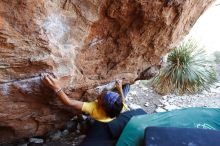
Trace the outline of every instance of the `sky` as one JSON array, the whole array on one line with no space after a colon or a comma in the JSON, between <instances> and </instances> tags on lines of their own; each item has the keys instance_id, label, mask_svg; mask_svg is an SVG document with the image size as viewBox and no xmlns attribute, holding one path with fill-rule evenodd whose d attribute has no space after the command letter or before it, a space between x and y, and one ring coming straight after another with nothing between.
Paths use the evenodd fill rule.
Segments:
<instances>
[{"instance_id":1,"label":"sky","mask_svg":"<svg viewBox=\"0 0 220 146\"><path fill-rule=\"evenodd\" d=\"M190 36L206 49L209 54L210 54L218 50L219 52L220 50L220 0L216 0L215 3L214 3L202 14L193 27L190 31L189 36Z\"/></svg>"}]
</instances>

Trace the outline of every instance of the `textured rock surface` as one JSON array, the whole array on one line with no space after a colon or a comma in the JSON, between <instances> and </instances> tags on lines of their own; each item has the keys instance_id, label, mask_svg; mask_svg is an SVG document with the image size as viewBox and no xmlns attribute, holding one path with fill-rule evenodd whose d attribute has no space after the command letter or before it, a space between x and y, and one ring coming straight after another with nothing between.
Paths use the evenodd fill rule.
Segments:
<instances>
[{"instance_id":1,"label":"textured rock surface","mask_svg":"<svg viewBox=\"0 0 220 146\"><path fill-rule=\"evenodd\" d=\"M56 98L52 98L52 92L45 88L40 81L40 73L48 72L53 73L62 78L62 82L66 93L71 97L77 99L82 99L82 97L91 95L95 86L111 81L114 79L124 77L127 81L131 82L140 77L143 71L148 71L150 67L157 65L160 61L160 57L166 53L176 45L189 30L208 5L213 1L211 0L10 0L0 0L0 143L13 140L18 138L44 134L50 130L56 128L61 127L66 120L70 118L73 114L72 110L65 108Z\"/></svg>"}]
</instances>

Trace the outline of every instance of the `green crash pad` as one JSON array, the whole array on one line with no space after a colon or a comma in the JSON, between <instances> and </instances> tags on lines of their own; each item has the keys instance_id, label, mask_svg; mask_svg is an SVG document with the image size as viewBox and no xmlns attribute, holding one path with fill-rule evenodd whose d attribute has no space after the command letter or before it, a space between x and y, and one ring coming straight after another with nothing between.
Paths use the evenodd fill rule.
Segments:
<instances>
[{"instance_id":1,"label":"green crash pad","mask_svg":"<svg viewBox=\"0 0 220 146\"><path fill-rule=\"evenodd\" d=\"M191 128L199 128L216 130L220 130L220 109L218 108L185 108L187 109L182 109L168 112L149 114L138 116L133 117L127 124L122 133L117 143L117 146L142 146L144 141L143 139L144 137L144 132L145 128L151 126L166 127L170 127Z\"/></svg>"}]
</instances>

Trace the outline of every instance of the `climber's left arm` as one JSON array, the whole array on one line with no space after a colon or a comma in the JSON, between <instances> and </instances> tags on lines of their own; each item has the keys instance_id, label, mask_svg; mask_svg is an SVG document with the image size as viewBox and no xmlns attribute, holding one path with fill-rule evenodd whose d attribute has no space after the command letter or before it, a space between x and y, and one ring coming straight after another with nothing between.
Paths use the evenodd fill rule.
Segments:
<instances>
[{"instance_id":1,"label":"climber's left arm","mask_svg":"<svg viewBox=\"0 0 220 146\"><path fill-rule=\"evenodd\" d=\"M72 107L77 110L81 111L82 110L83 104L84 102L72 99L69 98L62 89L60 85L59 86L59 81L55 76L55 78L48 74L44 74L43 77L43 83L47 86L51 88L53 91L54 89L54 91L59 98L64 104Z\"/></svg>"}]
</instances>

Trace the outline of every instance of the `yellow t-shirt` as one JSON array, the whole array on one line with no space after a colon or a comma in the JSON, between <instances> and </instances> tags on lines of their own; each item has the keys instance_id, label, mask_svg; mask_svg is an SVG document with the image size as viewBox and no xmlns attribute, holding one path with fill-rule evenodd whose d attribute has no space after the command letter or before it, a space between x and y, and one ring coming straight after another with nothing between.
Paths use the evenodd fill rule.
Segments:
<instances>
[{"instance_id":1,"label":"yellow t-shirt","mask_svg":"<svg viewBox=\"0 0 220 146\"><path fill-rule=\"evenodd\" d=\"M82 107L82 111L88 114L90 114L91 117L98 121L103 122L109 122L113 120L115 118L112 118L108 117L103 109L98 106L98 101L94 101L92 102L84 102ZM123 110L123 111L127 109L126 105L124 103Z\"/></svg>"}]
</instances>

